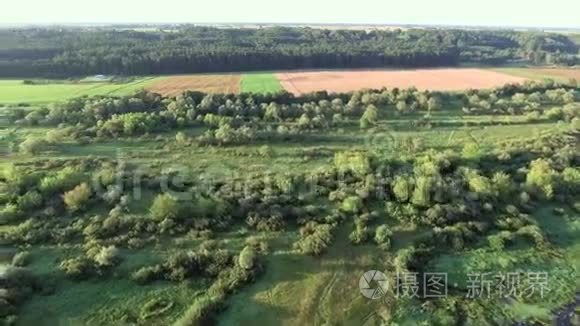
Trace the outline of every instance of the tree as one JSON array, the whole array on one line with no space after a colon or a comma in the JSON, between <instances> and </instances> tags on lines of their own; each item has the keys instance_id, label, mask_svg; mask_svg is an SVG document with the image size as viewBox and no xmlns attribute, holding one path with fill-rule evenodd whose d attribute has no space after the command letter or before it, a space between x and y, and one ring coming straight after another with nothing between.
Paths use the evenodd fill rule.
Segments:
<instances>
[{"instance_id":1,"label":"tree","mask_svg":"<svg viewBox=\"0 0 580 326\"><path fill-rule=\"evenodd\" d=\"M298 126L302 129L306 129L310 128L311 121L309 117L306 113L303 113L297 122Z\"/></svg>"},{"instance_id":2,"label":"tree","mask_svg":"<svg viewBox=\"0 0 580 326\"><path fill-rule=\"evenodd\" d=\"M408 177L404 176L397 176L393 183L392 189L396 199L400 202L406 202L410 199L412 191L412 185Z\"/></svg>"},{"instance_id":3,"label":"tree","mask_svg":"<svg viewBox=\"0 0 580 326\"><path fill-rule=\"evenodd\" d=\"M428 103L428 112L430 113L434 111L438 111L441 107L441 101L438 97L432 96L434 97L429 98Z\"/></svg>"},{"instance_id":4,"label":"tree","mask_svg":"<svg viewBox=\"0 0 580 326\"><path fill-rule=\"evenodd\" d=\"M396 107L397 111L401 113L406 113L408 109L407 103L404 101L399 101L398 103L397 101Z\"/></svg>"},{"instance_id":5,"label":"tree","mask_svg":"<svg viewBox=\"0 0 580 326\"><path fill-rule=\"evenodd\" d=\"M222 124L215 132L215 136L218 141L222 144L228 144L232 143L235 139L236 135L235 134L235 130L228 124Z\"/></svg>"},{"instance_id":6,"label":"tree","mask_svg":"<svg viewBox=\"0 0 580 326\"><path fill-rule=\"evenodd\" d=\"M431 202L431 196L433 185L433 181L432 177L428 176L420 176L416 178L415 187L411 200L414 205L425 207L429 206Z\"/></svg>"},{"instance_id":7,"label":"tree","mask_svg":"<svg viewBox=\"0 0 580 326\"><path fill-rule=\"evenodd\" d=\"M267 107L264 114L264 119L268 121L281 121L281 111L277 103L273 102L271 102Z\"/></svg>"},{"instance_id":8,"label":"tree","mask_svg":"<svg viewBox=\"0 0 580 326\"><path fill-rule=\"evenodd\" d=\"M378 117L378 111L376 107L372 104L370 104L366 109L360 120L360 128L365 129L372 125L376 124Z\"/></svg>"},{"instance_id":9,"label":"tree","mask_svg":"<svg viewBox=\"0 0 580 326\"><path fill-rule=\"evenodd\" d=\"M66 192L63 196L64 203L65 203L69 211L74 212L78 211L84 208L90 197L91 197L92 191L87 183L82 183L70 191Z\"/></svg>"}]
</instances>

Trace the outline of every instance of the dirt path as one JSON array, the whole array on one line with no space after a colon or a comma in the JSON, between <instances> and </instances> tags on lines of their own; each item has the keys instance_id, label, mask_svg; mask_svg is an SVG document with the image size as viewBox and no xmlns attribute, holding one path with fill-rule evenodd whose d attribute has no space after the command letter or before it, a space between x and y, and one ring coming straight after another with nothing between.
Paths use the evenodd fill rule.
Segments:
<instances>
[{"instance_id":1,"label":"dirt path","mask_svg":"<svg viewBox=\"0 0 580 326\"><path fill-rule=\"evenodd\" d=\"M330 294L337 281L339 277L339 273L335 271L332 275L326 286L323 290L318 301L318 307L317 311L316 318L319 322L316 323L319 325L328 325L330 320L330 311L327 310L328 305L328 301L330 298Z\"/></svg>"}]
</instances>

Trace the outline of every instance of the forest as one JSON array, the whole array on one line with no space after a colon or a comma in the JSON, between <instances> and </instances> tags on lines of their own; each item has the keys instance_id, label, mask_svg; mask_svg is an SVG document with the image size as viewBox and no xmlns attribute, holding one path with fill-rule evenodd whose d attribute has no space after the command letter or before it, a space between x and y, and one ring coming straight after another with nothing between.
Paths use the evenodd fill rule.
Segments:
<instances>
[{"instance_id":1,"label":"forest","mask_svg":"<svg viewBox=\"0 0 580 326\"><path fill-rule=\"evenodd\" d=\"M0 29L0 77L40 77L63 78L97 74L120 75L143 75L246 71L331 68L440 67L466 64L497 65L514 63L576 65L578 61L578 46L567 35L536 32L436 29L418 29L383 31L334 30L278 27L255 29L226 29L183 25L166 29L141 30L115 29L110 27L72 28L68 27Z\"/></svg>"}]
</instances>

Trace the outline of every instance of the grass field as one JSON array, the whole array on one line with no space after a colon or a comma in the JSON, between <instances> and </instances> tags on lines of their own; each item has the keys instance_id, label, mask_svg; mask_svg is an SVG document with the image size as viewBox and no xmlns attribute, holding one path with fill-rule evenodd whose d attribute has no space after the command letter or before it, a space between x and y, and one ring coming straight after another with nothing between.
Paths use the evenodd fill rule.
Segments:
<instances>
[{"instance_id":1,"label":"grass field","mask_svg":"<svg viewBox=\"0 0 580 326\"><path fill-rule=\"evenodd\" d=\"M497 68L492 70L502 73L525 78L538 80L545 79L552 79L558 81L565 82L571 79L575 79L580 80L580 69L574 68L566 69L544 68Z\"/></svg>"},{"instance_id":2,"label":"grass field","mask_svg":"<svg viewBox=\"0 0 580 326\"><path fill-rule=\"evenodd\" d=\"M241 84L241 92L266 93L275 93L283 90L278 79L274 74L268 73L254 73L250 74L246 74L242 75Z\"/></svg>"},{"instance_id":3,"label":"grass field","mask_svg":"<svg viewBox=\"0 0 580 326\"><path fill-rule=\"evenodd\" d=\"M85 95L89 96L100 95L126 95L144 88L155 80L155 77L139 78L134 81L126 83L111 83L107 82L85 83L52 83L33 85L25 85L22 80L0 80L0 104L13 104L24 103L35 104L62 101L72 98Z\"/></svg>"}]
</instances>

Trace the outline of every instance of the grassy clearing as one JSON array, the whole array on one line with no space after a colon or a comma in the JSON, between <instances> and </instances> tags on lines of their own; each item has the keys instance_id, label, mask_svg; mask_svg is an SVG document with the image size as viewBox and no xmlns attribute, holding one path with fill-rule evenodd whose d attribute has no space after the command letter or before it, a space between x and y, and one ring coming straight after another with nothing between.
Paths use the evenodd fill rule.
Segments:
<instances>
[{"instance_id":1,"label":"grassy clearing","mask_svg":"<svg viewBox=\"0 0 580 326\"><path fill-rule=\"evenodd\" d=\"M100 95L114 95L118 96L133 93L143 88L156 79L156 77L150 77L146 78L141 78L131 82L125 83L92 82L86 83L52 83L32 85L25 85L22 80L0 80L0 103L5 104L16 104L23 103L36 104L63 101L72 98L85 95L89 96Z\"/></svg>"},{"instance_id":2,"label":"grassy clearing","mask_svg":"<svg viewBox=\"0 0 580 326\"><path fill-rule=\"evenodd\" d=\"M568 69L537 68L513 68L498 68L492 69L495 71L515 76L538 80L550 79L561 82L566 82L573 78L579 78L576 76L580 76L580 70L574 68Z\"/></svg>"},{"instance_id":3,"label":"grassy clearing","mask_svg":"<svg viewBox=\"0 0 580 326\"><path fill-rule=\"evenodd\" d=\"M274 74L270 73L254 73L250 74L243 74L241 81L241 92L266 93L274 93L282 91L283 89L279 81Z\"/></svg>"},{"instance_id":4,"label":"grassy clearing","mask_svg":"<svg viewBox=\"0 0 580 326\"><path fill-rule=\"evenodd\" d=\"M242 325L301 325L305 324L324 325L349 325L359 324L376 310L381 308L381 302L370 302L361 296L358 289L359 278L368 269L383 266L385 262L389 261L388 254L379 250L373 245L354 247L348 243L347 237L350 225L342 228L337 236L337 240L329 249L328 253L321 257L304 256L289 249L295 234L287 234L279 237L267 258L266 267L267 273L259 281L233 297L229 301L229 307L219 321L219 325L225 326Z\"/></svg>"}]
</instances>

